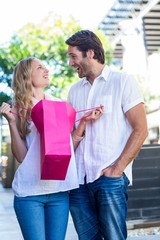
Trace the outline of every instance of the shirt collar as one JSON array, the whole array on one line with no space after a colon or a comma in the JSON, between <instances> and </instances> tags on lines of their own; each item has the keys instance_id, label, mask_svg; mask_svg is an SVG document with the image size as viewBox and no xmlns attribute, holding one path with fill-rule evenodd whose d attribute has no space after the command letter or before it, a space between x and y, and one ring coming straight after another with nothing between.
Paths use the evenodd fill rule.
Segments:
<instances>
[{"instance_id":1,"label":"shirt collar","mask_svg":"<svg viewBox=\"0 0 160 240\"><path fill-rule=\"evenodd\" d=\"M82 77L82 85L88 84L89 82L85 76L83 79Z\"/></svg>"},{"instance_id":2,"label":"shirt collar","mask_svg":"<svg viewBox=\"0 0 160 240\"><path fill-rule=\"evenodd\" d=\"M106 81L108 80L108 77L111 70L110 70L109 66L105 65L105 66L102 71L101 75L98 76L98 78L101 78Z\"/></svg>"},{"instance_id":3,"label":"shirt collar","mask_svg":"<svg viewBox=\"0 0 160 240\"><path fill-rule=\"evenodd\" d=\"M97 78L102 79L106 81L108 80L108 77L111 70L110 70L109 66L105 65L105 66L102 71L102 73L95 79L99 79ZM82 77L82 85L88 84L89 82L85 76L83 79Z\"/></svg>"}]
</instances>

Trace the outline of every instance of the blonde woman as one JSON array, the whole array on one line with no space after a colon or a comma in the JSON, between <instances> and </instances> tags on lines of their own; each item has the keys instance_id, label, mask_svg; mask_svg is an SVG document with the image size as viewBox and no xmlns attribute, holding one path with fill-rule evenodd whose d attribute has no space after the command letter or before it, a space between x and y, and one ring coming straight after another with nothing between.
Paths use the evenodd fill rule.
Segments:
<instances>
[{"instance_id":1,"label":"blonde woman","mask_svg":"<svg viewBox=\"0 0 160 240\"><path fill-rule=\"evenodd\" d=\"M99 118L103 113L94 111L86 118L81 120L77 128L73 133L73 144L71 141L72 155L65 181L53 180L40 180L40 141L39 134L33 122L29 120L30 118L30 111L26 111L26 109L31 110L36 103L42 99L54 100L54 98L44 92L45 87L49 86L50 82L48 70L40 60L34 57L29 57L19 61L14 70L12 86L14 92L13 105L12 110L9 104L3 103L0 108L0 112L7 120L9 125L11 138L11 146L13 154L19 163L21 163L16 172L13 180L12 187L15 195L14 200L14 208L23 236L25 240L64 240L67 226L69 209L69 190L79 187L73 149L74 144L75 149L83 137L85 128L87 121Z\"/></svg>"}]
</instances>

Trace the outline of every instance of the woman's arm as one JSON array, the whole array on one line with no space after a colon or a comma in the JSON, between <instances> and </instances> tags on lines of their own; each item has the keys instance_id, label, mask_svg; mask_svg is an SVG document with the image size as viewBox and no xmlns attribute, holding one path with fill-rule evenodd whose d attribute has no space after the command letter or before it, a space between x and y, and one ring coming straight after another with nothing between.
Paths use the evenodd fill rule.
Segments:
<instances>
[{"instance_id":1,"label":"woman's arm","mask_svg":"<svg viewBox=\"0 0 160 240\"><path fill-rule=\"evenodd\" d=\"M5 117L8 122L10 131L11 141L11 149L13 154L17 160L17 161L21 163L23 160L27 152L27 150L26 146L25 141L21 138L17 128L16 121L16 120L15 116L11 113L11 109L9 104L5 103L4 102L0 108L0 114L1 114Z\"/></svg>"},{"instance_id":2,"label":"woman's arm","mask_svg":"<svg viewBox=\"0 0 160 240\"><path fill-rule=\"evenodd\" d=\"M72 134L72 138L73 144L74 149L76 149L82 139L84 138L85 134L86 122L88 122L84 119L81 119L79 124L77 128L73 130Z\"/></svg>"}]
</instances>

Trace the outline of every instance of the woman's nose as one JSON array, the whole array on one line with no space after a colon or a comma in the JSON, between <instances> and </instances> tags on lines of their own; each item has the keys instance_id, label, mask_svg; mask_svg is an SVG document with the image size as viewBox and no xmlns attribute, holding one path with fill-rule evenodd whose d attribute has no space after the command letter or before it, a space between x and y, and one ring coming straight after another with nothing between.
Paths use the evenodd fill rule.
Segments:
<instances>
[{"instance_id":1,"label":"woman's nose","mask_svg":"<svg viewBox=\"0 0 160 240\"><path fill-rule=\"evenodd\" d=\"M43 68L45 72L49 72L49 69L48 68L44 66Z\"/></svg>"}]
</instances>

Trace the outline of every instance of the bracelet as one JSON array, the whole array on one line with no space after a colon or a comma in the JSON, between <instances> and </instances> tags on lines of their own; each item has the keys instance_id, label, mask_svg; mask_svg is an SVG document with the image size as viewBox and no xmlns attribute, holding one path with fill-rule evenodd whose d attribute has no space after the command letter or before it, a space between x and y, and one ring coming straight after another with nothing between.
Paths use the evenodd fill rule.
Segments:
<instances>
[{"instance_id":1,"label":"bracelet","mask_svg":"<svg viewBox=\"0 0 160 240\"><path fill-rule=\"evenodd\" d=\"M72 140L76 142L80 142L84 137L84 135L81 137L77 135L75 135L73 136L72 134Z\"/></svg>"}]
</instances>

